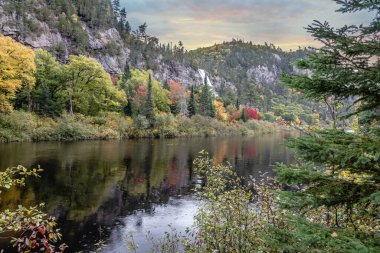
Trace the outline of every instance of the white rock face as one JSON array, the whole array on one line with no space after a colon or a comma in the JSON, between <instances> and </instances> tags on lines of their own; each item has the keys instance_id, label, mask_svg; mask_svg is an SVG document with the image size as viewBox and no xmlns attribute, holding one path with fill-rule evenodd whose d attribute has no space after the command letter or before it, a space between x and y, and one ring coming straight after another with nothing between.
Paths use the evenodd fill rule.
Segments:
<instances>
[{"instance_id":1,"label":"white rock face","mask_svg":"<svg viewBox=\"0 0 380 253\"><path fill-rule=\"evenodd\" d=\"M265 65L260 65L258 66L249 68L247 72L247 78L253 80L255 80L257 83L268 84L274 83L278 82L279 78L280 72L277 66L273 65L271 69L267 68L269 67Z\"/></svg>"},{"instance_id":2,"label":"white rock face","mask_svg":"<svg viewBox=\"0 0 380 253\"><path fill-rule=\"evenodd\" d=\"M199 74L199 73L195 71L191 68L190 67L186 67L176 62L173 62L169 64L160 63L159 66L159 70L154 74L155 78L156 78L161 81L170 80L180 83L188 87L192 85L197 85L201 84L203 79L202 78Z\"/></svg>"},{"instance_id":3,"label":"white rock face","mask_svg":"<svg viewBox=\"0 0 380 253\"><path fill-rule=\"evenodd\" d=\"M119 47L120 50L117 56L113 56L105 54L100 53L93 56L100 62L107 72L114 73L122 73L126 62L129 57L130 51L129 49L123 46L121 37L118 31L114 28L103 30L91 31L87 26L85 29L89 35L89 40L90 48L95 51L104 49L105 46L110 43L115 43L115 45Z\"/></svg>"},{"instance_id":4,"label":"white rock face","mask_svg":"<svg viewBox=\"0 0 380 253\"><path fill-rule=\"evenodd\" d=\"M94 30L88 27L85 23L80 21L81 26L87 32L89 39L89 46L92 50L92 52L89 56L98 60L106 70L111 73L122 73L125 63L129 57L130 51L128 48L124 47L119 32L114 28L103 30ZM65 45L65 57L67 58L69 53L69 49L73 46L71 41L65 38L58 32L49 28L47 23L39 21L34 17L30 13L29 18L37 22L41 32L37 34L29 34L25 37L19 36L21 30L23 25L20 20L17 20L15 15L11 14L5 14L3 9L1 0L0 1L0 33L4 35L10 36L22 43L29 46L34 49L42 49L49 50L59 45ZM101 50L109 43L113 43L121 49L117 56L113 56L102 53Z\"/></svg>"}]
</instances>

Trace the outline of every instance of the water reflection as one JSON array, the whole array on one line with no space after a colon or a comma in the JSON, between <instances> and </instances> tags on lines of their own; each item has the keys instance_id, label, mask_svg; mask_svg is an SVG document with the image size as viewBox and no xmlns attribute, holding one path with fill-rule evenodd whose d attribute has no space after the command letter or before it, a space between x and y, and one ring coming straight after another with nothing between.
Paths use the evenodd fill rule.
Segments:
<instances>
[{"instance_id":1,"label":"water reflection","mask_svg":"<svg viewBox=\"0 0 380 253\"><path fill-rule=\"evenodd\" d=\"M29 167L40 165L44 170L41 178L34 180L25 188L13 189L1 196L0 208L14 208L20 203L27 206L42 202L46 202L46 212L59 217L59 221L64 237L64 241L70 245L70 252L90 249L94 242L100 239L108 240L110 246L107 252L126 252L123 242L126 234L132 231L137 232L140 242L147 230L151 230L157 236L168 228L165 224L171 223L179 228L188 223L196 209L195 201L188 194L192 179L192 161L202 149L207 150L214 158L216 162L228 161L237 168L239 174L259 176L259 171L271 172L270 165L279 162L289 163L293 156L283 145L284 139L288 137L288 133L255 137L206 138L159 140L111 141L101 141L66 143L44 143L0 144L0 169L19 164Z\"/></svg>"}]
</instances>

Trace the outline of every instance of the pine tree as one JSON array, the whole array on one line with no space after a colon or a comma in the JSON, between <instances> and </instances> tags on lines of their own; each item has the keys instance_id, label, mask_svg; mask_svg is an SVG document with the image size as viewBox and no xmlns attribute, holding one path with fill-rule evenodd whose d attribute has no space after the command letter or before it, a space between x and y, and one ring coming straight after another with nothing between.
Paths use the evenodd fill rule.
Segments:
<instances>
[{"instance_id":1,"label":"pine tree","mask_svg":"<svg viewBox=\"0 0 380 253\"><path fill-rule=\"evenodd\" d=\"M300 162L296 165L290 166L281 165L276 169L278 178L282 184L290 186L293 191L282 191L280 202L290 212L289 225L285 230L274 228L270 232L272 238L269 243L282 249L292 247L299 252L322 249L327 252L379 252L378 235L380 192L380 131L379 124L374 123L362 126L355 134L332 128L307 133L301 138L291 140L289 144L295 151ZM376 16L369 25L353 25L335 29L326 22L322 23L317 21L307 28L314 38L322 43L323 47L310 54L308 58L297 63L297 68L311 70L311 74L285 76L282 81L290 87L302 92L306 97L320 102L327 98L355 100L351 105L356 108L354 115L371 111L374 121L380 117L380 62L378 56L380 52L378 33L380 33L379 2L370 0L335 1L341 5L340 12L374 11ZM349 112L341 120L353 116Z\"/></svg>"},{"instance_id":2,"label":"pine tree","mask_svg":"<svg viewBox=\"0 0 380 253\"><path fill-rule=\"evenodd\" d=\"M235 105L237 110L241 109L240 108L240 101L238 97L236 100L236 104Z\"/></svg>"},{"instance_id":3,"label":"pine tree","mask_svg":"<svg viewBox=\"0 0 380 253\"><path fill-rule=\"evenodd\" d=\"M131 27L128 20L127 22L126 20L124 29L127 34L130 34L131 30Z\"/></svg>"},{"instance_id":4,"label":"pine tree","mask_svg":"<svg viewBox=\"0 0 380 253\"><path fill-rule=\"evenodd\" d=\"M204 80L204 86L203 84L200 100L200 114L204 116L211 116L212 118L212 95L207 83L207 75Z\"/></svg>"},{"instance_id":5,"label":"pine tree","mask_svg":"<svg viewBox=\"0 0 380 253\"><path fill-rule=\"evenodd\" d=\"M207 80L209 79L207 78L209 77L205 76L205 82L204 86L206 87L207 91L207 99L208 99L206 108L207 108L206 112L206 116L208 116L214 118L216 115L216 110L214 104L214 98L210 88L209 88Z\"/></svg>"},{"instance_id":6,"label":"pine tree","mask_svg":"<svg viewBox=\"0 0 380 253\"><path fill-rule=\"evenodd\" d=\"M170 88L169 84L167 80L166 79L163 85L163 88L167 90L170 90Z\"/></svg>"},{"instance_id":7,"label":"pine tree","mask_svg":"<svg viewBox=\"0 0 380 253\"><path fill-rule=\"evenodd\" d=\"M128 116L132 116L133 113L131 99L130 101L128 94L127 97L127 103L124 107L123 110L125 115Z\"/></svg>"},{"instance_id":8,"label":"pine tree","mask_svg":"<svg viewBox=\"0 0 380 253\"><path fill-rule=\"evenodd\" d=\"M244 122L247 122L248 120L248 116L246 111L245 108L242 108L241 120Z\"/></svg>"},{"instance_id":9,"label":"pine tree","mask_svg":"<svg viewBox=\"0 0 380 253\"><path fill-rule=\"evenodd\" d=\"M189 99L188 109L188 113L189 117L191 117L195 115L196 113L196 104L194 90L194 86L191 86L190 101Z\"/></svg>"},{"instance_id":10,"label":"pine tree","mask_svg":"<svg viewBox=\"0 0 380 253\"><path fill-rule=\"evenodd\" d=\"M127 15L125 7L124 9L123 7L120 11L118 26L120 31L124 31L125 29Z\"/></svg>"},{"instance_id":11,"label":"pine tree","mask_svg":"<svg viewBox=\"0 0 380 253\"><path fill-rule=\"evenodd\" d=\"M127 85L126 86L128 79L129 81L132 77L132 74L130 70L130 67L128 61L126 61L126 63L124 67L124 71L122 77L120 85L122 89L125 89Z\"/></svg>"},{"instance_id":12,"label":"pine tree","mask_svg":"<svg viewBox=\"0 0 380 253\"><path fill-rule=\"evenodd\" d=\"M112 5L115 17L119 17L120 5L120 1L118 0L113 0Z\"/></svg>"},{"instance_id":13,"label":"pine tree","mask_svg":"<svg viewBox=\"0 0 380 253\"><path fill-rule=\"evenodd\" d=\"M155 108L154 104L152 83L152 79L150 74L149 73L148 88L148 92L146 101L145 106L145 115L151 126L152 127L155 121L155 115L154 108Z\"/></svg>"},{"instance_id":14,"label":"pine tree","mask_svg":"<svg viewBox=\"0 0 380 253\"><path fill-rule=\"evenodd\" d=\"M216 116L216 110L213 102L215 101L213 100L212 96L210 96L209 103L209 116L213 118L217 117Z\"/></svg>"}]
</instances>

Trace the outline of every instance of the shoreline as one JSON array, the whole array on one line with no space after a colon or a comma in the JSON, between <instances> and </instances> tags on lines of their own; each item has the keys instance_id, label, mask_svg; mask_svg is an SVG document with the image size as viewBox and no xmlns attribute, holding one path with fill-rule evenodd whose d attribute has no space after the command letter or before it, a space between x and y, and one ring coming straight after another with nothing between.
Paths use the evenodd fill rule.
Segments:
<instances>
[{"instance_id":1,"label":"shoreline","mask_svg":"<svg viewBox=\"0 0 380 253\"><path fill-rule=\"evenodd\" d=\"M93 140L117 140L150 139L165 139L182 138L205 137L232 136L252 136L259 133L272 133L285 130L291 131L291 129L275 123L259 120L250 120L246 122L241 121L237 122L225 122L212 118L196 115L190 118L181 116L173 117L175 116L161 115L154 128L149 128L142 123L127 117L117 114L107 114L103 116L94 117L77 114L73 115L64 115L58 118L54 118L42 117L29 112L16 111L7 115L0 115L0 143L45 142L67 142Z\"/></svg>"}]
</instances>

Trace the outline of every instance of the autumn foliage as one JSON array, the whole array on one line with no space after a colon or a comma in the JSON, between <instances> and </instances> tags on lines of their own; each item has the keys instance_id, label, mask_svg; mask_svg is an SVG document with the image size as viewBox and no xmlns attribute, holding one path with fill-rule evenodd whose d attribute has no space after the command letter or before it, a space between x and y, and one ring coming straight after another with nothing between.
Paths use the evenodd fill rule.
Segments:
<instances>
[{"instance_id":1,"label":"autumn foliage","mask_svg":"<svg viewBox=\"0 0 380 253\"><path fill-rule=\"evenodd\" d=\"M239 110L235 110L237 111L232 112L229 117L230 121L237 121L239 120L241 116L241 112Z\"/></svg>"},{"instance_id":2,"label":"autumn foliage","mask_svg":"<svg viewBox=\"0 0 380 253\"><path fill-rule=\"evenodd\" d=\"M179 101L183 95L183 94L187 94L188 92L186 88L187 87L185 87L179 83L173 81L169 81L168 83L170 88L170 99L172 104L178 104L179 102Z\"/></svg>"},{"instance_id":3,"label":"autumn foliage","mask_svg":"<svg viewBox=\"0 0 380 253\"><path fill-rule=\"evenodd\" d=\"M259 120L259 115L256 109L252 109L252 108L247 107L243 109L245 114L249 120L250 119Z\"/></svg>"},{"instance_id":4,"label":"autumn foliage","mask_svg":"<svg viewBox=\"0 0 380 253\"><path fill-rule=\"evenodd\" d=\"M36 69L34 61L35 55L32 49L30 49L17 42L12 38L0 35L0 112L7 112L12 110L13 108L10 102L15 96L16 92L21 89L22 86L33 87L35 83L34 73Z\"/></svg>"},{"instance_id":5,"label":"autumn foliage","mask_svg":"<svg viewBox=\"0 0 380 253\"><path fill-rule=\"evenodd\" d=\"M216 110L216 118L223 121L227 121L229 117L224 106L224 103L220 101L214 101L214 106Z\"/></svg>"}]
</instances>

